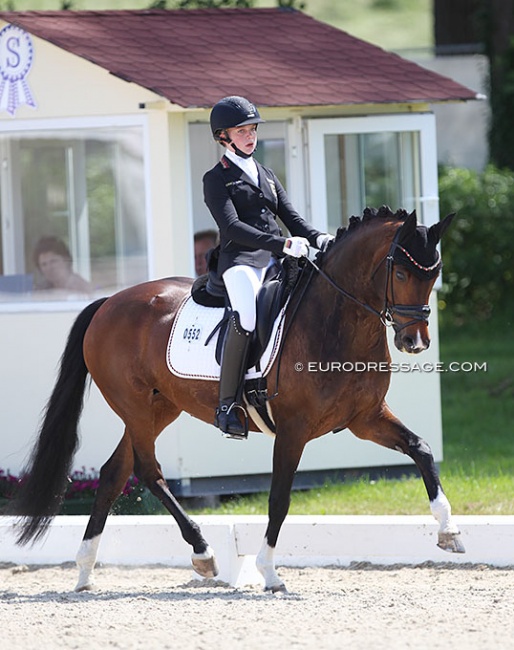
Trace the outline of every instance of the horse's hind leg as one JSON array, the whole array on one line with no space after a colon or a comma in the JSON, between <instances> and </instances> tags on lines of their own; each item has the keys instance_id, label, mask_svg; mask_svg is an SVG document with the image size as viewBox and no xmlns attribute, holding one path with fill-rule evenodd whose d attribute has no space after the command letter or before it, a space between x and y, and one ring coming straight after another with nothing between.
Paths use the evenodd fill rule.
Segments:
<instances>
[{"instance_id":1,"label":"horse's hind leg","mask_svg":"<svg viewBox=\"0 0 514 650\"><path fill-rule=\"evenodd\" d=\"M126 432L117 448L109 460L101 467L99 484L91 514L81 545L77 554L76 561L79 571L79 578L75 590L80 591L91 589L93 585L93 572L96 561L100 539L111 507L122 491L133 470L134 458L130 439Z\"/></svg>"},{"instance_id":2,"label":"horse's hind leg","mask_svg":"<svg viewBox=\"0 0 514 650\"><path fill-rule=\"evenodd\" d=\"M373 441L385 447L399 451L409 456L416 464L422 476L429 497L431 512L439 523L438 540L438 546L445 551L459 553L465 553L463 544L459 537L460 533L452 518L451 507L442 487L432 453L429 444L407 428L384 406L379 416L375 419L365 418L353 421L350 426L351 431L360 438Z\"/></svg>"},{"instance_id":3,"label":"horse's hind leg","mask_svg":"<svg viewBox=\"0 0 514 650\"><path fill-rule=\"evenodd\" d=\"M138 442L134 441L134 466L136 475L160 501L175 519L181 532L183 539L191 545L193 549L191 561L196 572L203 577L210 578L215 577L219 571L213 551L209 546L204 538L198 525L185 512L171 492L163 475L160 466L155 458L154 441L149 439Z\"/></svg>"}]
</instances>

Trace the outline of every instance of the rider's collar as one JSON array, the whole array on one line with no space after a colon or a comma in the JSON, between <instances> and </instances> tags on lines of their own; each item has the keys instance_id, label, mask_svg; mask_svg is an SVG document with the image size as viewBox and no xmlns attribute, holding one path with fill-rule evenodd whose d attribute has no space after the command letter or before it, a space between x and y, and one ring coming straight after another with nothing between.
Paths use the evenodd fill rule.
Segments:
<instances>
[{"instance_id":1,"label":"rider's collar","mask_svg":"<svg viewBox=\"0 0 514 650\"><path fill-rule=\"evenodd\" d=\"M224 153L225 157L235 164L247 174L251 178L254 183L258 185L258 178L259 178L257 166L255 161L253 157L243 158L226 148Z\"/></svg>"}]
</instances>

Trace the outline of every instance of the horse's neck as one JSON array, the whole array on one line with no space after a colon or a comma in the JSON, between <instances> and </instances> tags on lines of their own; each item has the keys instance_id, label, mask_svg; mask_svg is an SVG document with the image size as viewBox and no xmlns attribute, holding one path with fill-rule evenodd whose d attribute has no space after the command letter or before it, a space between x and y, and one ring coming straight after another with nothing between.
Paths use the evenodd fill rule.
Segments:
<instances>
[{"instance_id":1,"label":"horse's neck","mask_svg":"<svg viewBox=\"0 0 514 650\"><path fill-rule=\"evenodd\" d=\"M389 231L378 224L370 223L362 226L356 231L347 235L345 239L336 243L331 255L328 255L324 270L332 278L341 286L351 293L358 293L362 301L369 303L376 301L382 290L382 286L377 282L376 271L380 260L384 259L388 249Z\"/></svg>"},{"instance_id":2,"label":"horse's neck","mask_svg":"<svg viewBox=\"0 0 514 650\"><path fill-rule=\"evenodd\" d=\"M316 273L312 279L308 289L305 294L296 319L296 329L314 359L319 355L335 360L353 358L356 350L369 350L372 346L376 351L378 357L383 358L387 353L387 343L384 328L377 315L366 310L363 306L340 294L323 276ZM358 284L354 289L356 298L362 300Z\"/></svg>"},{"instance_id":3,"label":"horse's neck","mask_svg":"<svg viewBox=\"0 0 514 650\"><path fill-rule=\"evenodd\" d=\"M375 348L378 356L387 354L387 344L385 330L378 315L373 313L357 302L343 295L321 274L315 272L304 298L300 316L300 326L311 332L310 340L315 346L332 347L334 354L338 351L346 352L350 343L352 347ZM374 225L362 226L362 230L348 235L346 240L333 244L338 247L327 256L327 263L322 266L322 270L342 289L352 295L356 300L369 306L378 311L382 308L383 293L385 289L381 272L375 273L377 265L387 252L387 242L389 238L374 230ZM378 248L376 241L381 241Z\"/></svg>"}]
</instances>

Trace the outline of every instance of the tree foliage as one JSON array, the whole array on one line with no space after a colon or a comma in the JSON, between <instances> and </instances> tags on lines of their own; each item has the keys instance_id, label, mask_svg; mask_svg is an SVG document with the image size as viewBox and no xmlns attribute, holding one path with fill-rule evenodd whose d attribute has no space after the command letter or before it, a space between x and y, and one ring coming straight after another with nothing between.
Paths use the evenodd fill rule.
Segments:
<instances>
[{"instance_id":1,"label":"tree foliage","mask_svg":"<svg viewBox=\"0 0 514 650\"><path fill-rule=\"evenodd\" d=\"M440 295L443 318L456 325L471 321L488 319L496 313L514 315L514 255L512 243L514 239L514 172L506 169L500 170L490 164L482 173L467 169L445 168L441 170L439 180L440 212L443 216L453 211L457 214L442 243L443 266L443 286Z\"/></svg>"},{"instance_id":2,"label":"tree foliage","mask_svg":"<svg viewBox=\"0 0 514 650\"><path fill-rule=\"evenodd\" d=\"M485 51L489 60L489 96L491 108L491 119L489 135L490 155L490 161L499 166L514 169L514 131L512 127L512 116L514 112L514 0L483 0L479 15L481 22Z\"/></svg>"}]
</instances>

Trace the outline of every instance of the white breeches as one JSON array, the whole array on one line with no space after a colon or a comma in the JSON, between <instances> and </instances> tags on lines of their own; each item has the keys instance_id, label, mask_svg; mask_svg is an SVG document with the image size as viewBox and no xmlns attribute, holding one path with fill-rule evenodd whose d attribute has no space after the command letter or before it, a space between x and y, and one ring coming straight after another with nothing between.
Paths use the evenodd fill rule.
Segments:
<instances>
[{"instance_id":1,"label":"white breeches","mask_svg":"<svg viewBox=\"0 0 514 650\"><path fill-rule=\"evenodd\" d=\"M267 268L257 268L244 265L236 265L226 270L223 274L223 279L230 301L232 310L238 312L240 319L241 325L246 331L251 332L255 329L256 323L256 297L264 279Z\"/></svg>"}]
</instances>

